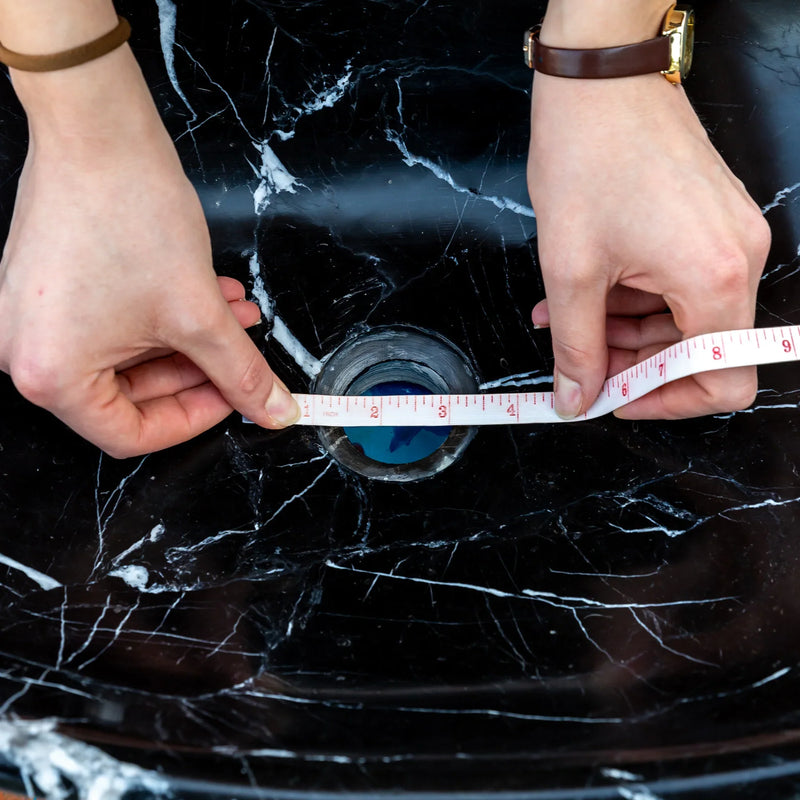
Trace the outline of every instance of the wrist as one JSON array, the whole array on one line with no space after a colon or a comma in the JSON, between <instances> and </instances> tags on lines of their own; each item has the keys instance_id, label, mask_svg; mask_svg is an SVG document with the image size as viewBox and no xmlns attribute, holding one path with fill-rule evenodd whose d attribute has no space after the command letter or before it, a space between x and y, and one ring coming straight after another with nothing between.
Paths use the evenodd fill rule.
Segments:
<instances>
[{"instance_id":1,"label":"wrist","mask_svg":"<svg viewBox=\"0 0 800 800\"><path fill-rule=\"evenodd\" d=\"M578 49L612 47L644 41L659 35L666 12L673 4L672 0L575 0L550 0L542 26L540 38L543 43L551 47L574 48Z\"/></svg>"},{"instance_id":2,"label":"wrist","mask_svg":"<svg viewBox=\"0 0 800 800\"><path fill-rule=\"evenodd\" d=\"M12 83L28 118L32 149L40 156L50 152L56 157L85 163L89 166L107 153L118 154L121 146L135 147L139 141L152 146L155 137L166 135L138 65L128 45L124 44L98 57L72 67L43 72L9 69ZM119 22L112 0L0 0L0 41L10 50L29 56L51 55L88 44L116 28Z\"/></svg>"},{"instance_id":3,"label":"wrist","mask_svg":"<svg viewBox=\"0 0 800 800\"><path fill-rule=\"evenodd\" d=\"M12 71L13 85L28 117L32 148L39 153L51 151L59 157L90 163L101 160L106 153L117 154L121 147L152 145L154 138L168 138L138 65L129 47L126 45L98 59L69 69L43 73Z\"/></svg>"},{"instance_id":4,"label":"wrist","mask_svg":"<svg viewBox=\"0 0 800 800\"><path fill-rule=\"evenodd\" d=\"M94 39L113 28L116 23L117 17L111 0L0 0L0 41L11 50L31 55L49 54L78 46Z\"/></svg>"}]
</instances>

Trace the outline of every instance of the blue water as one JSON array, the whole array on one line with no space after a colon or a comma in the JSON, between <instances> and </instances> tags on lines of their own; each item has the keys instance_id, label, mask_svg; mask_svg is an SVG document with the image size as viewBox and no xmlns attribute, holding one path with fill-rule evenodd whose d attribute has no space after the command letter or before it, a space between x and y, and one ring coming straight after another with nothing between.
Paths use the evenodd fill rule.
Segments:
<instances>
[{"instance_id":1,"label":"blue water","mask_svg":"<svg viewBox=\"0 0 800 800\"><path fill-rule=\"evenodd\" d=\"M423 459L437 450L447 440L451 426L423 427L358 427L344 427L345 433L352 443L368 457L380 463L393 464L407 464ZM363 394L380 396L395 395L410 395L431 394L430 390L422 386L407 382L396 381L378 384Z\"/></svg>"}]
</instances>

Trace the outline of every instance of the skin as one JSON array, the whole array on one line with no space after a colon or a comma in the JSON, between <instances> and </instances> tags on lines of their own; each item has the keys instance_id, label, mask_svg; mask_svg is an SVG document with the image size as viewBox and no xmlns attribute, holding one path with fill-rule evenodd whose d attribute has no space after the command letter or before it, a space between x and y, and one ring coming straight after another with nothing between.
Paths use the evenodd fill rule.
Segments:
<instances>
[{"instance_id":1,"label":"skin","mask_svg":"<svg viewBox=\"0 0 800 800\"><path fill-rule=\"evenodd\" d=\"M235 409L265 427L278 428L296 421L300 410L243 330L258 320L258 308L244 300L243 286L214 275L207 227L196 195L185 176L130 49L126 46L92 62L57 73L10 73L30 124L30 143L10 233L0 265L0 364L23 393L113 456L132 456L183 442L214 425ZM552 328L556 367L556 406L563 417L575 416L591 404L605 378L679 338L710 331L752 326L756 289L769 246L769 230L753 202L710 144L684 94L656 75L597 82L535 76L528 183L539 222L539 244L547 298L533 309L533 321ZM0 39L10 49L31 54L55 52L93 40L116 25L116 15L109 0L0 0ZM567 47L603 47L652 37L668 5L661 0L551 0L540 38L548 45ZM750 403L757 387L754 368L698 376L669 385L616 413L630 417L679 417L740 408Z\"/></svg>"},{"instance_id":2,"label":"skin","mask_svg":"<svg viewBox=\"0 0 800 800\"><path fill-rule=\"evenodd\" d=\"M608 80L576 80L537 74L534 79L528 182L538 222L539 250L547 297L532 309L533 324L551 327L555 360L556 411L566 419L584 412L595 400L605 379L679 340L702 333L753 326L756 293L770 245L770 231L757 206L714 148L683 92L658 74ZM603 4L596 0L550 0L540 40L555 47L604 47L653 38L670 3L639 0ZM615 412L620 418L681 418L744 408L753 401L758 384L754 367L697 375L665 386Z\"/></svg>"},{"instance_id":3,"label":"skin","mask_svg":"<svg viewBox=\"0 0 800 800\"><path fill-rule=\"evenodd\" d=\"M123 457L154 451L188 440L224 419L234 408L265 428L280 428L298 419L298 407L243 329L259 320L258 307L244 300L244 289L238 282L215 276L207 225L196 194L187 179L128 45L99 59L71 69L42 74L11 71L14 87L29 119L30 147L20 179L13 220L0 267L0 365L25 397L55 414L80 434L114 456ZM0 39L10 49L31 54L55 52L94 39L117 24L112 4L103 0L0 0Z\"/></svg>"}]
</instances>

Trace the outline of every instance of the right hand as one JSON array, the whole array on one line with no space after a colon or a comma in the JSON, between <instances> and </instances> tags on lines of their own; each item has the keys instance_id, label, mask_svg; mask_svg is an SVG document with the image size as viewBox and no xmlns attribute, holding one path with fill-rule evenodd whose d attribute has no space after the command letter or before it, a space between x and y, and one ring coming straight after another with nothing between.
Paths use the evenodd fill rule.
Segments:
<instances>
[{"instance_id":1,"label":"right hand","mask_svg":"<svg viewBox=\"0 0 800 800\"><path fill-rule=\"evenodd\" d=\"M266 428L278 428L295 422L299 414L298 406L242 328L259 320L258 307L243 300L245 291L239 282L215 278L207 226L196 194L187 179L129 49L123 48L97 62L45 76L14 75L15 85L31 121L32 141L20 180L13 221L0 268L0 368L9 373L20 392L113 456L124 457L150 452L182 442L213 426L235 409ZM97 102L107 91L108 104Z\"/></svg>"},{"instance_id":2,"label":"right hand","mask_svg":"<svg viewBox=\"0 0 800 800\"><path fill-rule=\"evenodd\" d=\"M758 208L714 148L682 90L658 75L591 81L537 74L534 81L529 186L539 225L539 249L547 297L533 309L534 324L551 326L555 359L556 410L565 418L573 418L586 411L597 397L604 380L678 340L709 332L753 326L756 292L769 247L770 231ZM757 388L755 367L705 373L670 383L615 412L623 418L680 418L740 409L751 403Z\"/></svg>"}]
</instances>

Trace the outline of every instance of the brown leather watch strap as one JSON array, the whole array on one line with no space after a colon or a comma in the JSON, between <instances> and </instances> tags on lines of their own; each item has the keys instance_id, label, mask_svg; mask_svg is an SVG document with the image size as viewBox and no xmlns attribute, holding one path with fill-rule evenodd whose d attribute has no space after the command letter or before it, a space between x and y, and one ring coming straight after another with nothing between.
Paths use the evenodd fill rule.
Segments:
<instances>
[{"instance_id":1,"label":"brown leather watch strap","mask_svg":"<svg viewBox=\"0 0 800 800\"><path fill-rule=\"evenodd\" d=\"M596 79L621 77L661 72L670 68L670 41L668 36L661 36L639 43L600 49L572 49L548 47L539 41L538 28L528 31L526 53L528 66L542 73L559 77Z\"/></svg>"},{"instance_id":2,"label":"brown leather watch strap","mask_svg":"<svg viewBox=\"0 0 800 800\"><path fill-rule=\"evenodd\" d=\"M60 70L79 65L96 59L118 48L130 38L131 32L130 24L123 18L119 16L117 26L106 34L88 43L66 50L52 54L36 55L21 54L7 49L0 42L0 62L18 70L32 72L43 72Z\"/></svg>"}]
</instances>

